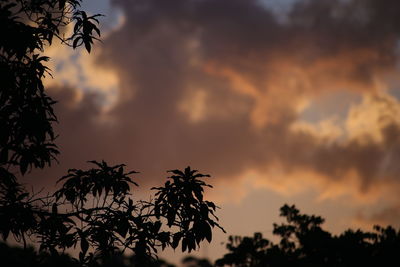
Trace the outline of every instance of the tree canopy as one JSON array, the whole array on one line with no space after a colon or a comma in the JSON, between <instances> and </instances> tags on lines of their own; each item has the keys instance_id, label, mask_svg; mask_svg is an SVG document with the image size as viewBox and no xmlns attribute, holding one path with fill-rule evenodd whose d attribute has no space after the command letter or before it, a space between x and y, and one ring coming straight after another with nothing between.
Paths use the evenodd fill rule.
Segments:
<instances>
[{"instance_id":1,"label":"tree canopy","mask_svg":"<svg viewBox=\"0 0 400 267\"><path fill-rule=\"evenodd\" d=\"M396 230L390 226L386 227L375 226L373 232L365 232L361 230L348 230L338 235L334 235L321 227L325 220L319 216L303 214L294 206L283 205L280 215L286 219L286 223L274 224L273 232L279 239L279 243L276 244L267 239L260 233L256 233L251 237L231 236L227 245L228 253L216 262L216 266L255 267L270 267L297 266L301 267L324 266L340 267L351 266L397 266L400 262L400 231Z\"/></svg>"}]
</instances>

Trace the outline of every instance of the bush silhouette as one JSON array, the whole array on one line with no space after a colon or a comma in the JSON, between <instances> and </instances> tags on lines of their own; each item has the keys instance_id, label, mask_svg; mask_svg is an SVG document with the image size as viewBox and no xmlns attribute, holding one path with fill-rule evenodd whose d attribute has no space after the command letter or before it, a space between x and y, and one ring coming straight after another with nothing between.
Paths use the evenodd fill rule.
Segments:
<instances>
[{"instance_id":1,"label":"bush silhouette","mask_svg":"<svg viewBox=\"0 0 400 267\"><path fill-rule=\"evenodd\" d=\"M184 170L171 170L171 175L162 187L153 188L154 196L150 201L131 199L131 189L137 185L131 177L137 172L125 170L124 164L112 166L103 161L90 161L94 168L86 170L72 169L58 181L61 187L55 193L46 195L29 193L17 178L18 173L24 175L34 168L41 169L55 161L59 151L55 143L56 135L53 130L53 123L58 121L53 109L55 101L47 95L42 80L51 71L43 64L50 59L41 54L56 39L73 48L83 45L90 54L93 41L101 35L97 26L99 14L89 16L79 8L81 0L2 0L0 4L0 70L2 77L0 84L0 196L0 234L5 241L11 234L16 241L23 243L25 256L32 259L28 265L46 266L49 261L55 264L55 260L62 260L82 266L106 265L112 259L116 259L127 250L134 252L130 262L136 266L161 266L156 259L157 249L176 248L181 244L182 252L196 249L203 240L211 241L213 227L221 228L214 213L217 207L213 203L203 199L204 187L211 187L201 179L208 177L188 167ZM65 249L79 249L78 259L72 259L64 255ZM28 248L27 237L39 243L39 254ZM21 250L10 250L3 244L4 251L8 251L17 258ZM65 37L65 30L71 24L74 33Z\"/></svg>"}]
</instances>

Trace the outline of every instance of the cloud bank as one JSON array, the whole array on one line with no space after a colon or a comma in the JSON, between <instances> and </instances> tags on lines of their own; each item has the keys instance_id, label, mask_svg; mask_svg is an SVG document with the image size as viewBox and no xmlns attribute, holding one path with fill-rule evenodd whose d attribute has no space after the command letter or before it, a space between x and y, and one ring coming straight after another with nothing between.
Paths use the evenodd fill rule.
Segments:
<instances>
[{"instance_id":1,"label":"cloud bank","mask_svg":"<svg viewBox=\"0 0 400 267\"><path fill-rule=\"evenodd\" d=\"M84 167L87 160L98 159L127 163L130 168L141 171L141 183L150 184L159 183L167 169L193 166L216 177L213 183L234 186L244 179L256 186L263 186L284 194L293 194L311 188L317 191L322 199L346 196L363 203L384 201L388 207L399 205L400 199L396 197L400 183L400 104L394 93L398 86L400 74L398 70L399 54L400 2L395 0L312 0L295 2L283 19L256 0L140 0L130 1L116 0L112 3L124 13L124 23L106 37L93 62L89 64L84 60L80 63L89 72L87 82L101 90L82 93L78 86L53 86L50 92L60 102L56 108L60 122L57 127L61 152L60 165L45 171L45 177L53 177L71 167ZM104 110L98 100L104 90L104 83L118 88L111 108ZM324 113L324 106L314 105L322 99L333 107L330 113L313 121L308 114ZM78 74L69 74L72 80Z\"/></svg>"}]
</instances>

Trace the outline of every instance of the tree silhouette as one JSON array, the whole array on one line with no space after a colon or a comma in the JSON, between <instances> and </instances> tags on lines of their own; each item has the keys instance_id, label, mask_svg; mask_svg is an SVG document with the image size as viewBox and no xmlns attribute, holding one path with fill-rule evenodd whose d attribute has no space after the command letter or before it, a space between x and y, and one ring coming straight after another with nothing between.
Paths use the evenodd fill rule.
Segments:
<instances>
[{"instance_id":1,"label":"tree silhouette","mask_svg":"<svg viewBox=\"0 0 400 267\"><path fill-rule=\"evenodd\" d=\"M105 162L89 161L95 167L87 170L70 169L65 176L58 180L60 187L54 194L41 195L28 192L18 181L17 174L24 175L34 168L42 169L53 162L59 152L55 143L56 135L53 130L53 123L58 122L53 110L54 100L47 95L42 81L45 75L50 75L50 70L43 64L50 59L41 54L51 44L54 38L58 39L64 44L74 48L83 45L89 53L93 42L101 34L97 26L99 14L90 16L78 8L82 0L1 0L0 5L0 58L0 71L2 78L0 85L0 182L0 234L5 241L11 234L16 241L22 242L27 251L27 237L38 242L40 251L54 257L72 248L79 249L79 255L75 262L84 265L106 264L109 260L128 250L133 252L132 262L138 266L157 266L155 261L157 250L168 247L177 248L180 243L183 251L190 251L198 248L201 241L206 239L209 243L212 238L212 227L221 228L214 213L217 207L213 203L203 199L204 187L211 187L201 179L209 177L187 167L184 171L176 170L169 171L171 175L163 186L151 189L156 193L149 201L132 199L131 189L137 185L132 178L134 171L126 171L123 164L111 166ZM73 26L73 33L69 36L65 36L67 26Z\"/></svg>"},{"instance_id":2,"label":"tree silhouette","mask_svg":"<svg viewBox=\"0 0 400 267\"><path fill-rule=\"evenodd\" d=\"M210 263L210 261L204 258L202 259L196 257L190 256L188 256L182 259L182 263L184 266L185 267L210 267L214 266Z\"/></svg>"},{"instance_id":3,"label":"tree silhouette","mask_svg":"<svg viewBox=\"0 0 400 267\"><path fill-rule=\"evenodd\" d=\"M152 188L155 192L154 198L148 201L140 200L134 200L131 196L131 185L136 185L130 176L136 172L126 172L123 165L110 166L103 162L91 161L97 167L87 170L69 170L68 174L60 179L61 188L51 195L40 197L31 196L21 188L19 192L10 192L18 197L10 199L8 191L1 191L0 198L0 218L2 222L0 232L5 241L10 233L17 239L25 240L25 235L35 239L40 243L40 251L47 251L54 257L67 249L76 248L80 250L78 260L80 265L103 264L116 255L121 254L126 250L132 251L134 255L131 261L137 266L148 266L155 263L157 249L163 249L167 247L177 248L181 242L182 251L190 251L198 248L201 241L206 240L211 243L212 235L211 229L215 227L223 229L217 222L218 218L214 214L216 207L214 203L203 199L204 187L212 187L200 179L207 176L187 167L184 171L172 170L172 174L162 187Z\"/></svg>"},{"instance_id":4,"label":"tree silhouette","mask_svg":"<svg viewBox=\"0 0 400 267\"><path fill-rule=\"evenodd\" d=\"M17 167L23 176L31 168L42 168L50 163L59 152L54 142L56 137L51 124L57 121L52 107L55 102L45 92L42 80L46 74L50 75L49 69L43 64L50 59L41 55L47 45L51 45L54 38L58 38L65 44L75 48L83 44L89 52L96 34L101 35L96 25L98 14L93 16L87 16L85 12L78 9L81 0L1 0L0 5L0 55L0 71L2 75L0 95L0 123L2 127L0 134L0 153L1 175L9 182L15 180L13 173L7 170ZM67 25L72 25L74 30L71 36L64 36Z\"/></svg>"},{"instance_id":5,"label":"tree silhouette","mask_svg":"<svg viewBox=\"0 0 400 267\"><path fill-rule=\"evenodd\" d=\"M280 242L276 244L264 238L261 233L255 233L253 237L247 237L231 236L227 245L229 252L216 262L217 266L255 267L262 266L268 267L283 266L330 266L334 267L357 266L398 266L400 262L400 232L389 226L385 228L376 225L373 232L368 232L348 230L336 236L328 232L321 227L325 219L318 216L301 214L295 206L284 205L281 209L281 216L285 217L287 222L279 225L275 223L273 233L280 238Z\"/></svg>"}]
</instances>

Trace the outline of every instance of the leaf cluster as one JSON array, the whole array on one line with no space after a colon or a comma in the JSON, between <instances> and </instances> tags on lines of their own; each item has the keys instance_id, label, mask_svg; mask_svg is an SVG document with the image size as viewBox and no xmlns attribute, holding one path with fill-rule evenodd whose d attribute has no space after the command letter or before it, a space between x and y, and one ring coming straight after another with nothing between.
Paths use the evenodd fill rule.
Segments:
<instances>
[{"instance_id":1,"label":"leaf cluster","mask_svg":"<svg viewBox=\"0 0 400 267\"><path fill-rule=\"evenodd\" d=\"M10 233L16 238L25 236L37 239L40 244L40 251L45 251L55 255L72 248L79 249L78 262L82 265L90 265L96 262L102 262L127 250L133 252L135 263L141 266L155 261L158 250L168 247L176 248L180 243L183 251L196 249L204 239L210 242L212 238L212 228L216 227L224 230L217 222L218 218L214 214L216 207L214 203L203 199L204 187L211 187L200 178L209 177L187 167L184 171L176 170L170 172L174 173L162 187L153 188L156 196L149 201L134 200L131 189L137 185L130 177L137 172L131 171L127 172L124 165L110 166L105 162L90 161L95 167L87 170L70 169L67 175L57 181L61 186L53 195L37 198L26 193L16 194L17 198L10 200L5 195L0 197L0 218L4 223L0 233L5 241Z\"/></svg>"},{"instance_id":2,"label":"leaf cluster","mask_svg":"<svg viewBox=\"0 0 400 267\"><path fill-rule=\"evenodd\" d=\"M12 168L18 168L22 176L32 168L42 168L51 163L59 152L55 143L56 136L52 126L57 120L53 107L55 101L46 94L43 83L44 75L51 75L45 64L50 58L42 55L46 46L51 45L54 38L60 39L62 43L75 48L83 44L89 53L96 36L100 36L100 32L97 26L99 13L90 17L83 11L79 10L81 0L1 0L0 5L0 55L0 71L2 79L0 85L0 166L2 174ZM74 31L70 36L65 36L66 29L69 25L73 25Z\"/></svg>"},{"instance_id":3,"label":"leaf cluster","mask_svg":"<svg viewBox=\"0 0 400 267\"><path fill-rule=\"evenodd\" d=\"M217 227L224 231L222 227L217 223L218 219L214 213L217 208L213 202L203 200L204 187L213 187L199 178L210 177L188 167L184 171L176 170L168 171L173 174L163 187L152 188L158 191L155 195L154 215L158 218L162 217L166 219L168 227L176 227L180 230L173 235L172 242L168 242L175 249L182 240L182 252L195 250L204 239L211 243L212 237L212 228Z\"/></svg>"}]
</instances>

